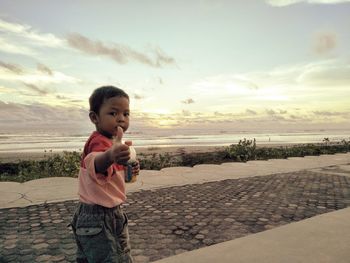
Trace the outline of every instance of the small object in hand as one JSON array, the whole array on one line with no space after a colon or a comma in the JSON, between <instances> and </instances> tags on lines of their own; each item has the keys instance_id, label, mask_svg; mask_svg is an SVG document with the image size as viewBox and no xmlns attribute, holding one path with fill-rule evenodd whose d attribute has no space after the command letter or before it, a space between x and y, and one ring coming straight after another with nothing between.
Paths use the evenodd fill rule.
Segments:
<instances>
[{"instance_id":1,"label":"small object in hand","mask_svg":"<svg viewBox=\"0 0 350 263\"><path fill-rule=\"evenodd\" d=\"M128 163L125 167L124 172L125 170L125 182L128 183L135 182L136 180L136 175L133 176L133 165L134 167L137 163L135 162L133 163Z\"/></svg>"},{"instance_id":2,"label":"small object in hand","mask_svg":"<svg viewBox=\"0 0 350 263\"><path fill-rule=\"evenodd\" d=\"M137 166L136 156L136 152L134 147L133 146L129 146L130 152L130 158L128 162L125 167L124 172L125 170L125 181L126 183L135 182L136 180L136 176L137 175L133 176L133 168L136 164Z\"/></svg>"}]
</instances>

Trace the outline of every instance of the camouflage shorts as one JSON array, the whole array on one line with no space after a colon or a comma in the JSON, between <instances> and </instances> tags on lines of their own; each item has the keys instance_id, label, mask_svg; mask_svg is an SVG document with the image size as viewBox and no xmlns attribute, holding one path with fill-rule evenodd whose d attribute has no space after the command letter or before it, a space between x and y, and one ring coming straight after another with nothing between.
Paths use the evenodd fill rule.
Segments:
<instances>
[{"instance_id":1,"label":"camouflage shorts","mask_svg":"<svg viewBox=\"0 0 350 263\"><path fill-rule=\"evenodd\" d=\"M123 263L132 263L133 261L130 252L130 245L128 229L128 219L126 215L119 206L112 208L107 208L102 206L79 203L72 220L71 224L77 245L77 262L100 262Z\"/></svg>"}]
</instances>

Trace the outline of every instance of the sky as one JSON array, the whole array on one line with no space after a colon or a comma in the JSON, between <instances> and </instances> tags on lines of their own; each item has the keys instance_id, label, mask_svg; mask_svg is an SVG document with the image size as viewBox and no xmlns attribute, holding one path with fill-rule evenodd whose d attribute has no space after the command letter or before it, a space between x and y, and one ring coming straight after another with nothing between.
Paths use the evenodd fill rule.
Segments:
<instances>
[{"instance_id":1,"label":"sky","mask_svg":"<svg viewBox=\"0 0 350 263\"><path fill-rule=\"evenodd\" d=\"M123 89L131 96L131 132L138 132L150 129L158 130L201 129L205 131L282 131L350 129L350 0L197 0L95 1L91 0L59 1L35 0L26 1L12 0L0 0L0 133L35 131L88 131L94 128L88 118L88 99L94 89L104 85L113 85Z\"/></svg>"}]
</instances>

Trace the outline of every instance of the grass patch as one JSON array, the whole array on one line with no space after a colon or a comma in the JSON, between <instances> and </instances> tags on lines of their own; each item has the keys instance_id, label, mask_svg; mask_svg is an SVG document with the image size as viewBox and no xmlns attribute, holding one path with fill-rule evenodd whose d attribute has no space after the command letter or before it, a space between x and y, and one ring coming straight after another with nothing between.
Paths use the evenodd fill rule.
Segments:
<instances>
[{"instance_id":1,"label":"grass patch","mask_svg":"<svg viewBox=\"0 0 350 263\"><path fill-rule=\"evenodd\" d=\"M166 167L183 166L187 166L191 167L200 164L220 164L224 162L244 162L252 160L285 159L289 157L294 157L315 156L325 154L345 153L350 151L350 141L343 140L339 142L330 142L326 140L319 144L306 144L289 146L271 147L257 147L255 139L251 140L244 139L235 144L231 145L222 150L212 152L198 153L185 153L185 151L180 151L173 155L168 153L163 154L139 155L141 169L155 170L159 170ZM48 157L47 159L34 161L21 161L14 163L0 163L0 181L6 181L23 182L39 178L54 177L77 177L80 164L80 153L76 152L64 152L61 154L56 154Z\"/></svg>"},{"instance_id":2,"label":"grass patch","mask_svg":"<svg viewBox=\"0 0 350 263\"><path fill-rule=\"evenodd\" d=\"M64 152L61 154L57 154L50 156L46 159L33 161L24 160L14 163L0 163L0 181L8 181L23 182L35 179L50 177L77 177L80 164L80 153L76 152Z\"/></svg>"}]
</instances>

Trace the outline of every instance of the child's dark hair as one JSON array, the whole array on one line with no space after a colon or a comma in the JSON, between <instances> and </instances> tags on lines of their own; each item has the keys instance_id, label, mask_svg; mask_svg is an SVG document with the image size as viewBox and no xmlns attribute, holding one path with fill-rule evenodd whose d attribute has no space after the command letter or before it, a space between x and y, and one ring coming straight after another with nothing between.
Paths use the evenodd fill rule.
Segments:
<instances>
[{"instance_id":1,"label":"child's dark hair","mask_svg":"<svg viewBox=\"0 0 350 263\"><path fill-rule=\"evenodd\" d=\"M90 109L90 111L92 111L98 114L102 104L107 99L118 96L119 97L124 97L128 99L129 101L129 97L127 93L121 89L113 86L103 86L94 90L92 94L89 99Z\"/></svg>"}]
</instances>

